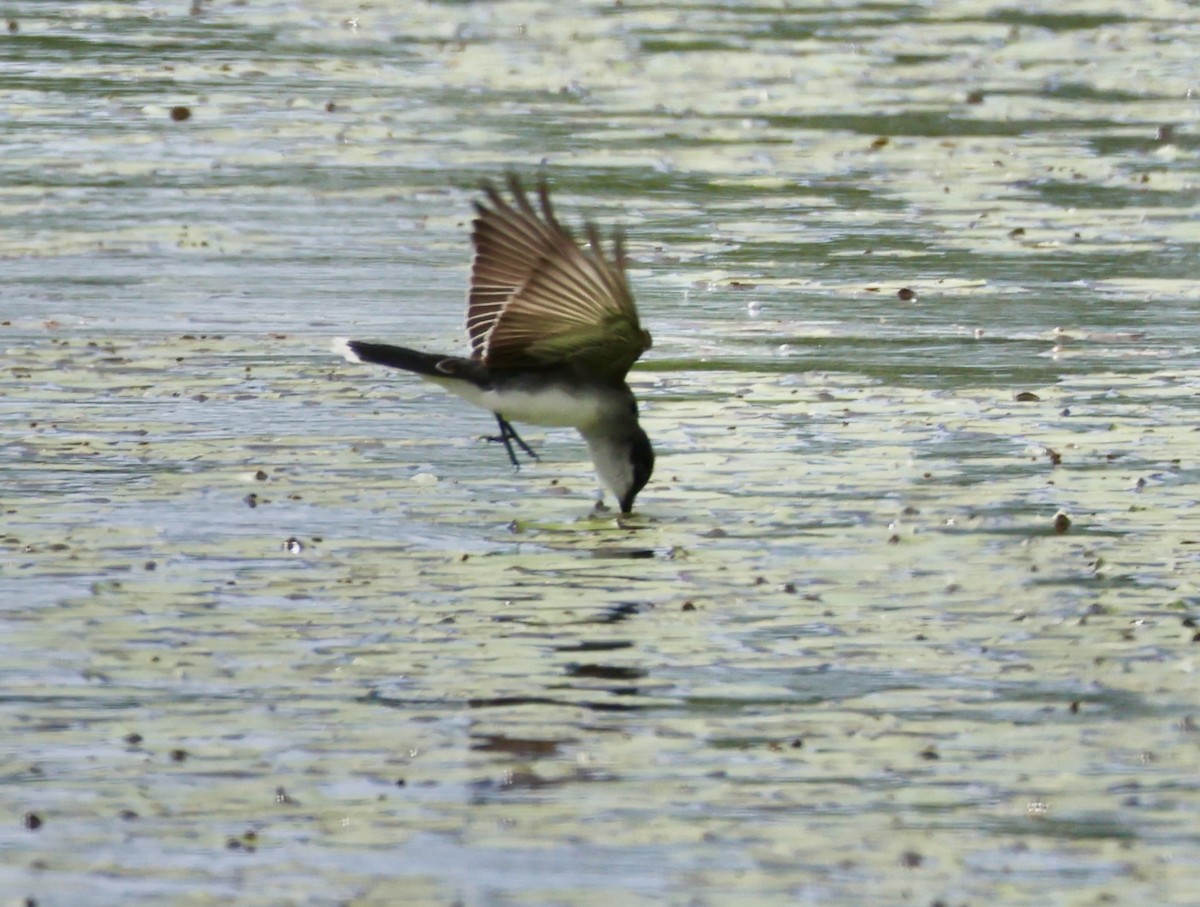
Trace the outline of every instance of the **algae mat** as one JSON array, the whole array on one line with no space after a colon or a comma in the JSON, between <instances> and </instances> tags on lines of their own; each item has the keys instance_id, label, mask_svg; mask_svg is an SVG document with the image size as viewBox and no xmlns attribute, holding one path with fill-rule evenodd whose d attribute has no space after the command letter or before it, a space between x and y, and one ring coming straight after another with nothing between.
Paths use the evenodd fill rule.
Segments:
<instances>
[{"instance_id":1,"label":"algae mat","mask_svg":"<svg viewBox=\"0 0 1200 907\"><path fill-rule=\"evenodd\" d=\"M911 6L424 4L403 9L313 2L201 3L11 3L0 53L7 95L0 161L0 797L0 889L17 904L137 904L1188 904L1193 898L1200 828L1195 668L1199 613L1197 257L1196 10L1173 2L1128 12L1082 3L1073 11L963 3ZM340 362L325 351L335 333L457 350L474 186L510 167L548 174L562 215L628 227L633 286L656 345L632 376L660 461L631 518L593 511L587 451L569 432L525 432L544 459L513 474L483 415L415 381Z\"/></svg>"}]
</instances>

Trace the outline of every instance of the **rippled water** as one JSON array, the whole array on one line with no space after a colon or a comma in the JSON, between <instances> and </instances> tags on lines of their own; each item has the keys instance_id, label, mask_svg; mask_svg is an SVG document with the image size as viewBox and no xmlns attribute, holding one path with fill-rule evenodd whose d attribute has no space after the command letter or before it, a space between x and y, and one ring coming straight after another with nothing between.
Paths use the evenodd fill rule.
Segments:
<instances>
[{"instance_id":1,"label":"rippled water","mask_svg":"<svg viewBox=\"0 0 1200 907\"><path fill-rule=\"evenodd\" d=\"M0 44L0 744L0 891L41 904L978 904L1190 903L1200 838L1196 712L1198 288L1198 12L1192 4L697 4L147 2L8 3ZM544 459L514 475L486 434L490 417L409 378L342 363L326 351L334 334L459 350L469 220L479 181L510 169L549 177L562 218L627 230L635 292L656 346L632 376L660 462L630 521L590 513L594 482L582 443L568 432L526 430Z\"/></svg>"}]
</instances>

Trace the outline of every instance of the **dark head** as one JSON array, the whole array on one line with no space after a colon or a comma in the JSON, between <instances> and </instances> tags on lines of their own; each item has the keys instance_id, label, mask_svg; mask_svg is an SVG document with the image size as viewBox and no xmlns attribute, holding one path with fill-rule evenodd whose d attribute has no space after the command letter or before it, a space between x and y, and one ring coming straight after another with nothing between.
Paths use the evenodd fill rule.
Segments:
<instances>
[{"instance_id":1,"label":"dark head","mask_svg":"<svg viewBox=\"0 0 1200 907\"><path fill-rule=\"evenodd\" d=\"M611 424L605 425L601 430L582 432L587 443L600 480L616 499L623 513L630 513L636 496L647 483L653 470L654 454L649 439L635 420L615 426Z\"/></svg>"},{"instance_id":2,"label":"dark head","mask_svg":"<svg viewBox=\"0 0 1200 907\"><path fill-rule=\"evenodd\" d=\"M631 479L628 489L620 496L619 501L622 513L630 513L636 496L648 482L653 472L655 457L649 438L640 426L636 426L635 431L629 441L629 455L632 467Z\"/></svg>"}]
</instances>

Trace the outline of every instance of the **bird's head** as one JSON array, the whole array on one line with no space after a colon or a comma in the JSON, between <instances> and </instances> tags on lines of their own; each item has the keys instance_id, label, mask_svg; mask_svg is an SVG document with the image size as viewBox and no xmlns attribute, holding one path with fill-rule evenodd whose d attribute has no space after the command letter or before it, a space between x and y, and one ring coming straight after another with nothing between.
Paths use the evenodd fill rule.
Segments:
<instances>
[{"instance_id":1,"label":"bird's head","mask_svg":"<svg viewBox=\"0 0 1200 907\"><path fill-rule=\"evenodd\" d=\"M645 486L652 475L655 457L651 443L647 435L638 425L628 440L626 450L630 466L625 489L613 491L618 497L622 513L630 513L635 497Z\"/></svg>"}]
</instances>

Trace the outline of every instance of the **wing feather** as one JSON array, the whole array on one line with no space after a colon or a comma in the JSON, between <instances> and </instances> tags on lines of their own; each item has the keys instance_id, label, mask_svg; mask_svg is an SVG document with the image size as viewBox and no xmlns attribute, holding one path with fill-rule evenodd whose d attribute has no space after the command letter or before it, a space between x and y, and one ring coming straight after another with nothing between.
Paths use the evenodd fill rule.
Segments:
<instances>
[{"instance_id":1,"label":"wing feather","mask_svg":"<svg viewBox=\"0 0 1200 907\"><path fill-rule=\"evenodd\" d=\"M569 230L557 221L544 180L537 187L539 209L535 209L515 175L509 175L508 185L515 204L510 204L492 185L484 184L485 200L477 203L472 238L475 250L468 303L467 328L473 355L492 367L582 366L599 375L622 378L633 363L650 345L650 335L642 330L624 270L624 242L619 234L614 238L612 259L605 255L598 231L590 223L585 228L590 247L582 249Z\"/></svg>"}]
</instances>

